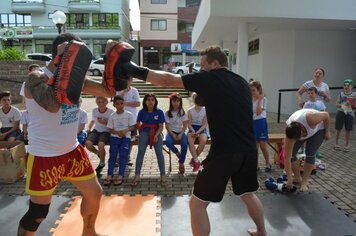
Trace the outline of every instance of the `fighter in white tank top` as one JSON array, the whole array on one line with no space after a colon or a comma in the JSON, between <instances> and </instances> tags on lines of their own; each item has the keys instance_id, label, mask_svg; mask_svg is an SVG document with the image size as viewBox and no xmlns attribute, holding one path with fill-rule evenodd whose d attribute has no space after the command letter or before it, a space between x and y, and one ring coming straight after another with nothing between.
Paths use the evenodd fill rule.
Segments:
<instances>
[{"instance_id":1,"label":"fighter in white tank top","mask_svg":"<svg viewBox=\"0 0 356 236\"><path fill-rule=\"evenodd\" d=\"M323 122L318 123L314 129L310 127L306 119L306 114L310 112L311 113L318 113L319 111L312 109L302 109L293 113L286 122L287 126L288 125L292 122L297 122L301 124L305 127L307 134L305 137L301 137L300 140L308 139L310 137L320 130L325 129L324 126Z\"/></svg>"},{"instance_id":2,"label":"fighter in white tank top","mask_svg":"<svg viewBox=\"0 0 356 236\"><path fill-rule=\"evenodd\" d=\"M30 99L26 98L26 106L29 113L30 120L28 130L29 141L28 150L29 153L35 156L42 156L46 157L63 155L75 149L79 144L77 140L78 117L79 113L79 104L71 105L62 104L60 109L57 113L52 113L47 111L36 103L34 99Z\"/></svg>"}]
</instances>

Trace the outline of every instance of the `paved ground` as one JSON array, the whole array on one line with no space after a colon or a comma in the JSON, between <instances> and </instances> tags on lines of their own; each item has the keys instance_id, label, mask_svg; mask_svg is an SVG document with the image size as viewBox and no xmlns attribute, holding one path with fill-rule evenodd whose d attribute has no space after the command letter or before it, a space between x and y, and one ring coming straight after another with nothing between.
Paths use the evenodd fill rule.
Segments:
<instances>
[{"instance_id":1,"label":"paved ground","mask_svg":"<svg viewBox=\"0 0 356 236\"><path fill-rule=\"evenodd\" d=\"M316 175L312 176L310 183L310 191L321 193L331 202L356 222L356 146L355 148L356 133L352 132L352 147L349 153L333 150L334 136L323 144L320 150L323 155L322 161L326 163L327 167L325 171L318 170ZM126 168L125 180L124 184L118 187L103 187L105 195L115 194L119 195L128 194L132 195L139 194L145 195L149 194L169 196L173 195L177 196L190 194L196 174L191 172L191 168L186 162L186 174L182 175L178 174L178 166L176 158L173 155L173 169L172 173L167 173L168 179L168 186L164 188L159 185L159 174L158 167L154 152L148 149L146 153L142 173L140 186L133 188L129 184L134 175L134 166ZM25 195L25 180L21 179L13 184L0 184L0 194L21 195ZM261 187L259 192L263 194L274 194L264 188L264 180L270 176L277 178L283 171L274 163L272 172L267 175L263 171L259 172L259 179ZM62 182L56 189L55 194L68 196L79 195L79 192L67 182ZM277 123L277 114L268 114L269 128L270 132L283 132L284 128L284 123ZM88 111L90 120L91 114L91 110L96 106L94 98L85 98L82 107ZM168 104L168 99L159 99L159 105L163 110L167 110ZM137 152L137 147L135 146L132 151L131 158L134 163ZM98 164L98 158L90 152L90 156L95 166ZM184 107L188 108L191 104L189 99L184 99ZM226 195L232 195L231 185L227 186ZM104 175L100 179L100 183L104 180L107 169L103 171ZM166 169L168 172L168 156L166 153ZM260 166L263 167L262 161L263 157L260 155ZM273 157L273 151L271 148L269 156ZM341 145L345 141L342 134ZM204 153L207 153L209 147L207 146ZM285 116L280 119L284 122L286 117ZM189 152L186 160L190 159ZM332 127L332 135L335 133ZM205 154L200 157L204 158ZM106 157L108 158L108 152Z\"/></svg>"}]
</instances>

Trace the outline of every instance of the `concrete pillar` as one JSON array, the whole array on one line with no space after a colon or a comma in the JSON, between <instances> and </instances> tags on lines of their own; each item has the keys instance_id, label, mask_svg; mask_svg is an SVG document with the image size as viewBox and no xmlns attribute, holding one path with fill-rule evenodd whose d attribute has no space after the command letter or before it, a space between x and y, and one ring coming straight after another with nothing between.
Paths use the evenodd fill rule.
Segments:
<instances>
[{"instance_id":1,"label":"concrete pillar","mask_svg":"<svg viewBox=\"0 0 356 236\"><path fill-rule=\"evenodd\" d=\"M237 73L244 78L247 79L248 63L248 23L243 22L239 22L241 23L238 23L238 31L237 52L237 60L236 64L237 68Z\"/></svg>"},{"instance_id":2,"label":"concrete pillar","mask_svg":"<svg viewBox=\"0 0 356 236\"><path fill-rule=\"evenodd\" d=\"M142 67L143 63L143 51L144 53L143 47L140 47L140 57L139 55L140 59L140 64Z\"/></svg>"},{"instance_id":3,"label":"concrete pillar","mask_svg":"<svg viewBox=\"0 0 356 236\"><path fill-rule=\"evenodd\" d=\"M182 53L182 65L185 65L186 63L186 53Z\"/></svg>"},{"instance_id":4,"label":"concrete pillar","mask_svg":"<svg viewBox=\"0 0 356 236\"><path fill-rule=\"evenodd\" d=\"M32 53L35 53L36 51L36 47L35 40L33 37L32 42Z\"/></svg>"}]
</instances>

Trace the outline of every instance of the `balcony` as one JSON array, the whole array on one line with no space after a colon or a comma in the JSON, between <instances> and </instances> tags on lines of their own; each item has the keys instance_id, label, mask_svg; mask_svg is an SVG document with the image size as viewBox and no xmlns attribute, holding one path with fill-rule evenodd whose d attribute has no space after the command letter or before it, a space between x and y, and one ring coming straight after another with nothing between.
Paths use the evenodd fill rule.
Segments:
<instances>
[{"instance_id":1,"label":"balcony","mask_svg":"<svg viewBox=\"0 0 356 236\"><path fill-rule=\"evenodd\" d=\"M69 0L68 5L68 11L71 12L78 12L79 9L80 11L81 12L100 12L100 0Z\"/></svg>"},{"instance_id":2,"label":"balcony","mask_svg":"<svg viewBox=\"0 0 356 236\"><path fill-rule=\"evenodd\" d=\"M121 38L121 30L119 26L115 27L100 27L88 26L86 27L80 28L80 29L72 27L66 27L66 32L72 33L78 36L83 39L91 38L100 39L116 38ZM58 34L57 28L55 26L52 26L48 27L37 27L33 28L33 34L34 38L41 38L56 37Z\"/></svg>"},{"instance_id":3,"label":"balcony","mask_svg":"<svg viewBox=\"0 0 356 236\"><path fill-rule=\"evenodd\" d=\"M45 0L12 0L12 5L11 3L12 11L12 12L17 13L43 13L46 11L46 7L44 1Z\"/></svg>"}]
</instances>

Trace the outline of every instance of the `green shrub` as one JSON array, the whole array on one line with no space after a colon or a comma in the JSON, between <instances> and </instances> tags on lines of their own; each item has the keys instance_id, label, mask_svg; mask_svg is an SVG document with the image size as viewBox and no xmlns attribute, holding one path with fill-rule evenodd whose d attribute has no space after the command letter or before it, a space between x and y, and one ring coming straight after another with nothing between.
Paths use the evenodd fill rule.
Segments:
<instances>
[{"instance_id":1,"label":"green shrub","mask_svg":"<svg viewBox=\"0 0 356 236\"><path fill-rule=\"evenodd\" d=\"M5 49L0 50L0 61L10 61L23 60L25 56L24 57L24 53L15 48L7 48Z\"/></svg>"}]
</instances>

